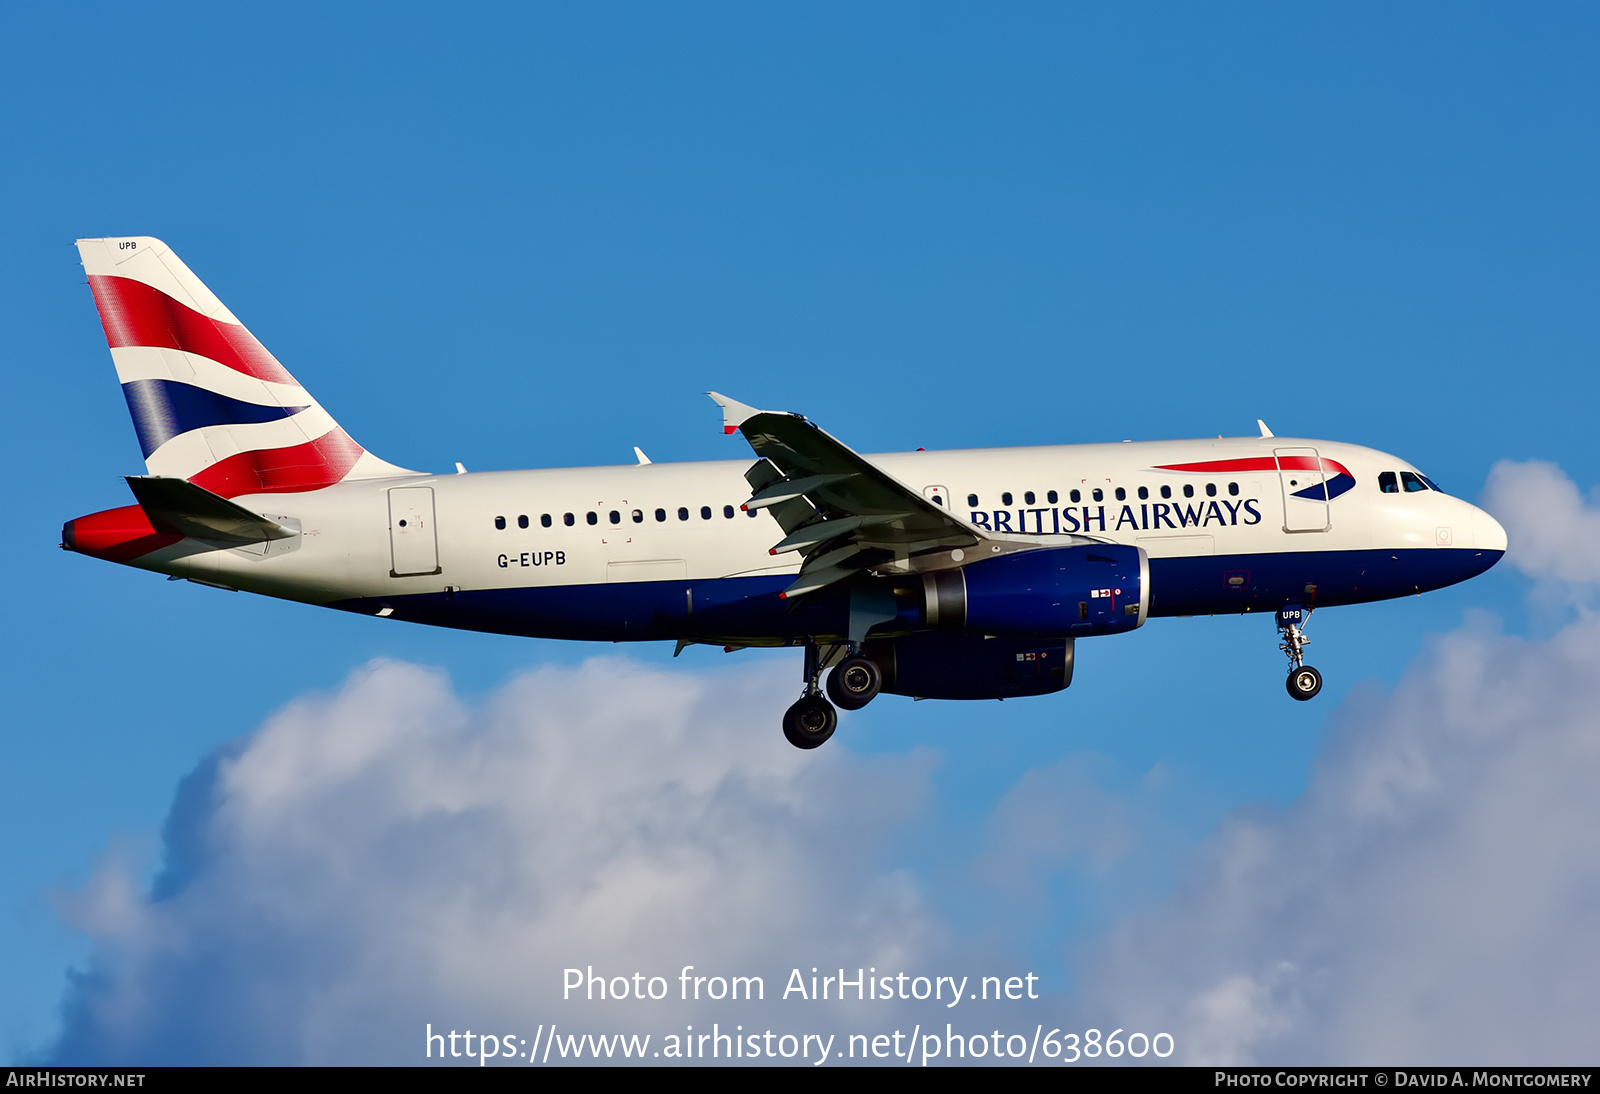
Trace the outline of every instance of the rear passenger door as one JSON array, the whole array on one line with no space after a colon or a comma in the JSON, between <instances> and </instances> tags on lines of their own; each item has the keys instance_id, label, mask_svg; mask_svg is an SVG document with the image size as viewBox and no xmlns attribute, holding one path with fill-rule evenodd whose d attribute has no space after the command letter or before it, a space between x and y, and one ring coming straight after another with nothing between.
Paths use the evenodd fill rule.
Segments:
<instances>
[{"instance_id":1,"label":"rear passenger door","mask_svg":"<svg viewBox=\"0 0 1600 1094\"><path fill-rule=\"evenodd\" d=\"M434 518L434 493L431 487L409 487L388 490L392 562L391 577L440 574Z\"/></svg>"}]
</instances>

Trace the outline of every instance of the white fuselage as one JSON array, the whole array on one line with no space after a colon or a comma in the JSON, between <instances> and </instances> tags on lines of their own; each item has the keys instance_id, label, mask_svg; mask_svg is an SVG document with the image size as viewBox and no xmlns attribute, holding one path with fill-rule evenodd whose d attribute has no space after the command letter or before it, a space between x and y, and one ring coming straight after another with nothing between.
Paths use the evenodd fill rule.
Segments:
<instances>
[{"instance_id":1,"label":"white fuselage","mask_svg":"<svg viewBox=\"0 0 1600 1094\"><path fill-rule=\"evenodd\" d=\"M1381 493L1379 477L1416 469L1393 456L1360 446L1287 438L1223 439L879 454L868 460L977 528L1048 540L1071 533L1144 549L1152 565L1152 615L1259 610L1320 582L1310 580L1254 598L1219 575L1260 569L1276 555L1329 560L1388 552L1408 565L1363 589L1336 590L1349 566L1332 565L1322 578L1320 604L1378 599L1458 581L1461 565L1432 568L1428 557L1486 555L1485 569L1505 548L1504 532L1493 519L1467 502L1433 490ZM348 482L318 491L242 496L235 500L272 518L295 522L302 535L286 544L197 552L180 543L136 562L148 568L275 596L408 617L406 598L525 590L579 590L666 582L693 585L763 577L777 589L799 569L799 556L768 554L782 532L764 512L745 513L747 460L423 476ZM1255 464L1298 449L1347 467L1356 484L1330 500L1296 498L1306 474L1276 469L1170 470L1173 465ZM1174 560L1201 567L1218 559L1215 597L1163 598L1163 565ZM489 629L574 637L566 621L547 627L534 617L524 629L496 622ZM562 620L582 607L574 600L556 613ZM617 637L667 637L665 630Z\"/></svg>"}]
</instances>

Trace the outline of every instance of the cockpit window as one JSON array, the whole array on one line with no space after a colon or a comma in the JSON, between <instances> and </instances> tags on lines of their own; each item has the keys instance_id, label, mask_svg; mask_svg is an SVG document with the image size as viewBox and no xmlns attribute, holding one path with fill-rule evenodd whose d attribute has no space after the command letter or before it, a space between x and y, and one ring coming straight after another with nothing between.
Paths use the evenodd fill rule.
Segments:
<instances>
[{"instance_id":1,"label":"cockpit window","mask_svg":"<svg viewBox=\"0 0 1600 1094\"><path fill-rule=\"evenodd\" d=\"M1380 472L1379 479L1380 490L1385 493L1395 493L1399 492L1396 474L1391 471Z\"/></svg>"},{"instance_id":2,"label":"cockpit window","mask_svg":"<svg viewBox=\"0 0 1600 1094\"><path fill-rule=\"evenodd\" d=\"M1400 476L1405 492L1419 492L1427 490L1428 488L1418 475L1411 472L1401 472Z\"/></svg>"},{"instance_id":3,"label":"cockpit window","mask_svg":"<svg viewBox=\"0 0 1600 1094\"><path fill-rule=\"evenodd\" d=\"M1428 476L1418 473L1418 477L1432 490L1436 492L1444 493L1437 483Z\"/></svg>"}]
</instances>

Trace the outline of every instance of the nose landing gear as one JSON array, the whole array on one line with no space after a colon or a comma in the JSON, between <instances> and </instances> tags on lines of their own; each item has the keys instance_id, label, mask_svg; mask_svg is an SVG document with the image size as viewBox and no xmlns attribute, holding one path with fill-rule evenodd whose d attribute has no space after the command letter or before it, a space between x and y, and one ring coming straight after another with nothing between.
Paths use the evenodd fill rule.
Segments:
<instances>
[{"instance_id":1,"label":"nose landing gear","mask_svg":"<svg viewBox=\"0 0 1600 1094\"><path fill-rule=\"evenodd\" d=\"M1304 627L1308 623L1312 609L1296 605L1286 605L1276 613L1277 628L1283 640L1280 647L1286 654L1290 663L1290 669L1286 682L1286 690L1291 697L1300 701L1306 701L1316 696L1322 688L1322 678L1318 670L1303 663L1303 649L1309 642L1304 633Z\"/></svg>"}]
</instances>

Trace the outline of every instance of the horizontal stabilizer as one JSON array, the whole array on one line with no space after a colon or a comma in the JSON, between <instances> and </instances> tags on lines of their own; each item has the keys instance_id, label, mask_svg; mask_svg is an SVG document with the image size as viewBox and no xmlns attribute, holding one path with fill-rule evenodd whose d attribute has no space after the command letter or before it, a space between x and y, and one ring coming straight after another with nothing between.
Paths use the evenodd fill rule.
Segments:
<instances>
[{"instance_id":1,"label":"horizontal stabilizer","mask_svg":"<svg viewBox=\"0 0 1600 1094\"><path fill-rule=\"evenodd\" d=\"M297 532L183 479L151 476L129 476L126 481L154 528L179 533L187 537L233 544L252 544L294 537Z\"/></svg>"}]
</instances>

